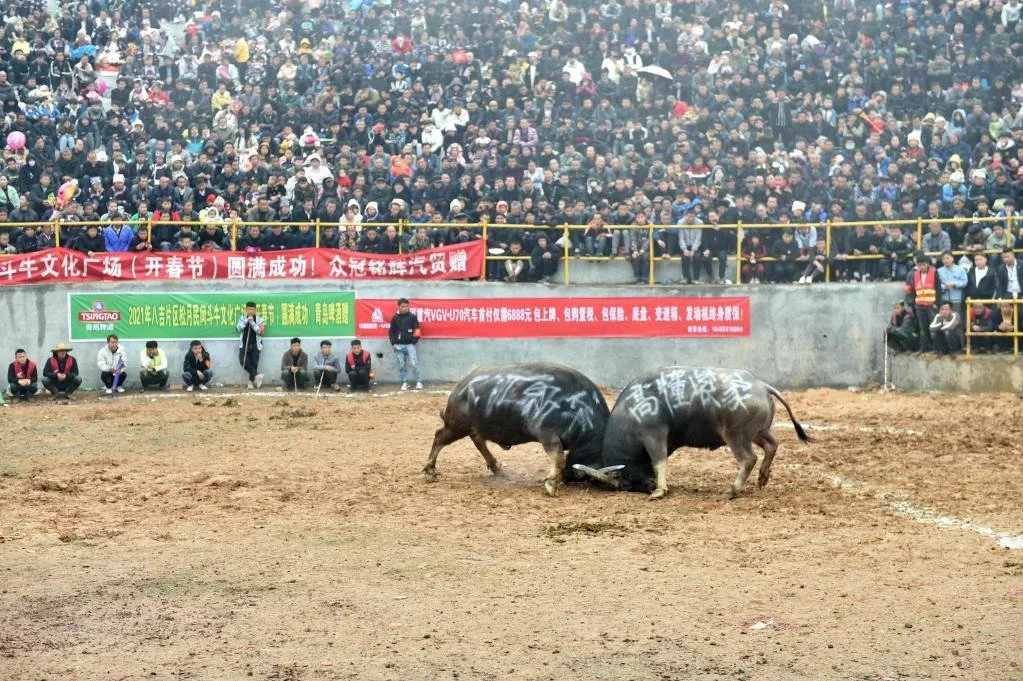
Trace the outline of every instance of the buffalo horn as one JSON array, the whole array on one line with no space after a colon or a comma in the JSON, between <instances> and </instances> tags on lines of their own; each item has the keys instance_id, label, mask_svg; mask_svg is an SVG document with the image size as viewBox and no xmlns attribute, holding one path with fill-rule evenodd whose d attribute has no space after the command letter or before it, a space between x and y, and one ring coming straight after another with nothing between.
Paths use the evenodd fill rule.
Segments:
<instances>
[{"instance_id":1,"label":"buffalo horn","mask_svg":"<svg viewBox=\"0 0 1023 681\"><path fill-rule=\"evenodd\" d=\"M598 470L582 464L574 464L573 468L587 475L593 479L609 486L615 489L619 488L619 480L620 470L626 467L624 465L610 466Z\"/></svg>"}]
</instances>

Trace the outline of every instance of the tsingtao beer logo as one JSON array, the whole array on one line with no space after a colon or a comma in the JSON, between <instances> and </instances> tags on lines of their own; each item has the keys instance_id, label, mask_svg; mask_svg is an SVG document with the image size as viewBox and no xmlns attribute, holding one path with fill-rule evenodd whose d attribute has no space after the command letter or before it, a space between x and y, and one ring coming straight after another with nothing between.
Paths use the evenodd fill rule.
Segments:
<instances>
[{"instance_id":1,"label":"tsingtao beer logo","mask_svg":"<svg viewBox=\"0 0 1023 681\"><path fill-rule=\"evenodd\" d=\"M90 309L80 312L78 317L80 322L89 323L107 323L118 322L121 318L121 312L114 310L108 310L103 301L94 301Z\"/></svg>"}]
</instances>

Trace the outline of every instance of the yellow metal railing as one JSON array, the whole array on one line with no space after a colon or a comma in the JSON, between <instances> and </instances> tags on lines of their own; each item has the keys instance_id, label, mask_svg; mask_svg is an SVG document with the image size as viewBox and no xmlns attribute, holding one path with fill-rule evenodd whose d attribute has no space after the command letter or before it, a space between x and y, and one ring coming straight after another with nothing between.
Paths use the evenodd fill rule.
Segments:
<instances>
[{"instance_id":1,"label":"yellow metal railing","mask_svg":"<svg viewBox=\"0 0 1023 681\"><path fill-rule=\"evenodd\" d=\"M1019 354L1020 339L1023 335L1020 330L1019 319L1019 307L1023 299L977 299L967 298L965 303L966 309L965 332L967 357L972 354L972 338L1008 339L1012 338L1014 356ZM1011 320L1012 332L998 331L981 332L973 330L974 320L972 305L978 303L986 306L993 305L1011 305L1012 311Z\"/></svg>"},{"instance_id":2,"label":"yellow metal railing","mask_svg":"<svg viewBox=\"0 0 1023 681\"><path fill-rule=\"evenodd\" d=\"M617 231L645 231L647 266L647 284L655 284L655 268L657 261L681 261L683 256L666 253L656 256L654 246L658 232L671 229L734 230L735 240L727 258L735 264L736 283L742 283L742 250L745 234L749 231L795 230L807 224L824 233L826 249L824 281L832 281L832 247L835 229L852 229L858 226L872 228L876 225L904 227L915 251L923 247L924 225L936 222L945 226L957 221L952 218L930 219L922 217L910 220L857 222L789 223L684 224L660 225L605 225L609 238ZM572 235L583 236L589 225L558 225L489 223L485 220L474 223L416 223L406 220L372 223L383 234L390 225L396 228L400 253L404 252L411 237L420 226L428 230L445 229L467 229L486 242L494 229L522 231L546 231L554 242L563 237L562 280L569 284L572 262L611 261L618 255L574 255ZM343 235L349 224L341 220L334 222L249 222L233 217L212 223L222 230L232 250L238 250L238 245L251 226L266 228L280 223L289 228L307 223L314 233L314 247L321 248L322 231L330 226ZM66 230L86 228L89 224L105 228L111 221L58 221L42 223L4 223L6 229L24 228L30 224L38 228L51 228L55 247L68 246ZM204 221L156 221L151 218L126 217L118 222L131 226L135 231L144 226L148 231L148 242L152 243L154 229L166 225L177 227L191 225L198 236L209 223ZM984 224L1005 223L1008 244L1015 244L1017 222L1011 217L990 216L982 218L971 218L967 222ZM841 256L842 261L882 260L886 257L881 253ZM998 254L998 250L968 248L952 251L956 258L969 253ZM509 259L514 256L485 254L485 263ZM765 264L777 261L768 255L757 259ZM809 263L815 255L811 246L809 259L800 259L800 263ZM927 252L928 256L937 257L938 252Z\"/></svg>"}]
</instances>

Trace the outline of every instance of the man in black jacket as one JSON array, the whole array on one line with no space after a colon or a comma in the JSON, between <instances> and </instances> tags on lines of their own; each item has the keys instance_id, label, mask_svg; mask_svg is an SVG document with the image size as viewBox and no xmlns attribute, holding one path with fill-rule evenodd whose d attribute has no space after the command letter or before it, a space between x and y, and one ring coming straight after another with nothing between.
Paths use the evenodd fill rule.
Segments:
<instances>
[{"instance_id":1,"label":"man in black jacket","mask_svg":"<svg viewBox=\"0 0 1023 681\"><path fill-rule=\"evenodd\" d=\"M73 246L75 250L89 254L100 253L105 252L105 239L99 232L98 226L94 223L90 223L87 227L84 233L78 235Z\"/></svg>"},{"instance_id":2,"label":"man in black jacket","mask_svg":"<svg viewBox=\"0 0 1023 681\"><path fill-rule=\"evenodd\" d=\"M201 391L206 391L213 377L212 361L209 353L205 350L200 340L192 340L189 351L185 356L183 362L183 380L187 391L192 392L197 385Z\"/></svg>"},{"instance_id":3,"label":"man in black jacket","mask_svg":"<svg viewBox=\"0 0 1023 681\"><path fill-rule=\"evenodd\" d=\"M389 339L394 351L402 384L401 391L408 391L409 375L409 368L411 368L415 379L415 390L423 389L422 379L416 349L416 345L420 337L420 326L419 321L415 314L411 313L408 299L402 297L398 302L398 312L391 318L389 332Z\"/></svg>"},{"instance_id":4,"label":"man in black jacket","mask_svg":"<svg viewBox=\"0 0 1023 681\"><path fill-rule=\"evenodd\" d=\"M710 211L710 224L715 227L703 231L701 244L702 254L701 260L707 276L707 280L713 283L721 283L725 280L728 254L737 252L737 244L735 232L729 229L725 229L718 226L717 211ZM717 278L713 276L712 267L714 258L718 259L718 269Z\"/></svg>"},{"instance_id":5,"label":"man in black jacket","mask_svg":"<svg viewBox=\"0 0 1023 681\"><path fill-rule=\"evenodd\" d=\"M1023 263L1018 260L1010 246L1006 246L1001 253L1002 266L998 269L996 277L996 298L1023 298Z\"/></svg>"}]
</instances>

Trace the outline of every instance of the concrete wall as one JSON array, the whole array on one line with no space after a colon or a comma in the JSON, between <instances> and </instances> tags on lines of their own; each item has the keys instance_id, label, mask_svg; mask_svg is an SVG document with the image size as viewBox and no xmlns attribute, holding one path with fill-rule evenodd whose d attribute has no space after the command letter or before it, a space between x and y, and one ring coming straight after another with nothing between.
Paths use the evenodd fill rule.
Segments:
<instances>
[{"instance_id":1,"label":"concrete wall","mask_svg":"<svg viewBox=\"0 0 1023 681\"><path fill-rule=\"evenodd\" d=\"M985 355L953 358L923 358L913 355L893 355L891 363L891 373L890 382L894 384L897 390L912 392L944 392L967 393L1006 392L1023 394L1023 364L1018 357L1010 355Z\"/></svg>"},{"instance_id":2,"label":"concrete wall","mask_svg":"<svg viewBox=\"0 0 1023 681\"><path fill-rule=\"evenodd\" d=\"M425 382L454 382L472 368L482 364L544 360L556 361L579 369L599 383L619 388L640 372L668 364L709 365L750 369L779 388L859 385L881 380L882 359L881 330L893 299L901 295L901 286L841 284L802 286L640 286L600 287L521 284L511 289L508 285L471 282L429 283L373 282L354 285L358 296L370 298L425 297L440 298L505 297L511 294L540 297L705 296L749 295L751 299L752 336L736 339L576 339L425 340L418 344ZM6 367L17 347L25 347L36 362L48 358L48 347L68 337L67 286L45 286L0 289L0 309L8 321L0 330L0 368ZM218 383L237 385L245 382L237 360L237 341L210 341ZM76 342L75 351L86 385L97 386L100 378L95 359L101 342ZM279 361L287 346L287 339L268 339L260 363L269 383L277 382ZM386 353L376 364L378 382L398 381L394 360L385 341L366 341L369 351ZM78 291L160 291L161 283L83 284ZM175 385L180 385L179 370L188 342L164 343ZM262 290L325 290L330 285L299 282L266 282ZM137 386L137 364L143 341L125 341L131 368L129 387ZM241 282L191 284L191 291L246 290L252 286ZM321 338L305 339L307 351L315 352ZM174 283L165 288L169 291L182 291L186 284Z\"/></svg>"}]
</instances>

